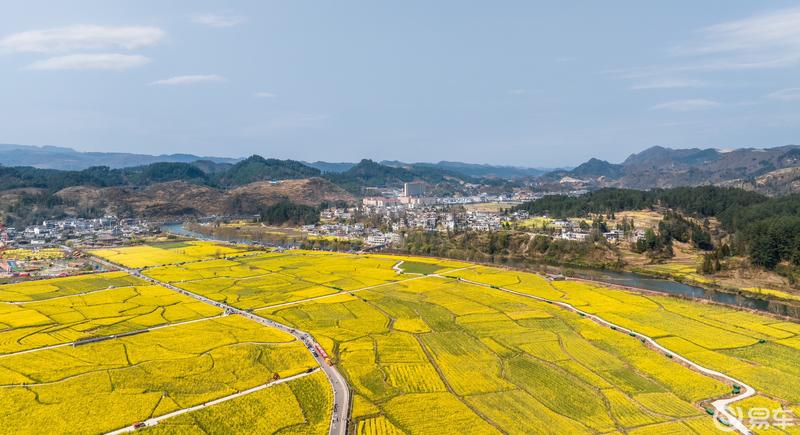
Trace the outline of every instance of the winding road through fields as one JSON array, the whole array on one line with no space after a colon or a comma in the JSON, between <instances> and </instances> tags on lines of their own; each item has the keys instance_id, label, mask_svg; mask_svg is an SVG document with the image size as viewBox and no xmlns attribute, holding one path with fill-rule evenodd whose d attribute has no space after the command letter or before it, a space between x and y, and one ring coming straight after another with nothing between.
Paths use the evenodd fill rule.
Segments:
<instances>
[{"instance_id":1,"label":"winding road through fields","mask_svg":"<svg viewBox=\"0 0 800 435\"><path fill-rule=\"evenodd\" d=\"M686 366L715 379L735 385L739 385L743 390L740 394L727 398L719 399L711 403L715 410L714 417L718 419L722 418L734 429L744 435L751 435L751 431L742 421L727 410L727 406L733 403L747 398L756 394L756 389L728 375L705 367L668 349L656 342L653 338L608 321L598 316L581 310L567 303L540 297L497 286L494 286L462 278L456 278L460 281L478 286L489 288L555 305L576 313L592 320L599 324L609 327L643 340L652 348L660 351ZM447 277L436 275L446 279Z\"/></svg>"},{"instance_id":2,"label":"winding road through fields","mask_svg":"<svg viewBox=\"0 0 800 435\"><path fill-rule=\"evenodd\" d=\"M727 406L756 394L756 389L728 375L705 367L664 347L650 337L606 320L598 316L581 310L567 303L462 278L454 278L437 274L430 274L353 290L269 306L258 309L272 309L284 306L298 304L324 298L392 285L401 282L432 277L458 281L552 304L581 315L599 324L629 335L641 340L650 348L663 353L675 361L689 368L720 381L742 387L742 392L734 396L716 400L711 403L715 411L714 418L720 422L744 435L751 435L751 431L739 418L728 411ZM305 343L310 350L319 345L310 334L290 327L247 311L219 302L144 275L138 269L131 269L93 256L94 260L109 267L125 271L139 278L175 291L203 302L224 309L227 314L237 314L254 321L286 332ZM351 393L345 379L335 367L327 364L323 356L312 350L312 355L326 375L332 387L334 395L334 404L329 433L331 435L347 435L351 401ZM239 397L235 395L224 397L210 403L174 412L184 413L209 405ZM403 273L401 260L392 268L399 274ZM111 433L115 434L134 430L133 425ZM250 389L256 391L275 384L274 382ZM159 420L174 415L169 414L152 420ZM243 395L253 391L247 390L236 394ZM478 266L472 266L447 272L472 268ZM287 377L284 381L292 379Z\"/></svg>"},{"instance_id":3,"label":"winding road through fields","mask_svg":"<svg viewBox=\"0 0 800 435\"><path fill-rule=\"evenodd\" d=\"M236 314L267 326L281 330L304 342L319 366L326 375L332 387L334 396L329 435L346 435L350 412L351 400L350 389L341 373L333 366L326 363L323 356L311 350L316 346L320 346L310 334L252 313L180 288L144 275L138 269L130 269L95 256L91 256L93 260L114 269L121 270L146 281L156 284L206 303L224 309L227 314ZM132 425L119 431L127 431L134 430Z\"/></svg>"}]
</instances>

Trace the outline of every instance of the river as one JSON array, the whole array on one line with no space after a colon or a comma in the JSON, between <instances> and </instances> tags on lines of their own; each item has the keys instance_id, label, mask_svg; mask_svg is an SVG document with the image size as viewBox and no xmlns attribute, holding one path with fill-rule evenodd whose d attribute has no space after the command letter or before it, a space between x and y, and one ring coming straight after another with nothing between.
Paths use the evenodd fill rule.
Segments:
<instances>
[{"instance_id":1,"label":"river","mask_svg":"<svg viewBox=\"0 0 800 435\"><path fill-rule=\"evenodd\" d=\"M694 299L703 299L726 305L777 314L800 319L800 308L788 301L770 300L749 296L745 292L737 293L690 285L666 279L657 278L630 272L621 272L605 270L580 270L575 272L575 276L579 278L611 284L642 289Z\"/></svg>"},{"instance_id":2,"label":"river","mask_svg":"<svg viewBox=\"0 0 800 435\"><path fill-rule=\"evenodd\" d=\"M690 285L666 279L657 278L630 272L621 272L606 270L575 270L575 277L599 282L641 289L693 299L703 299L726 305L777 314L793 318L800 319L800 307L781 300L768 300L750 296L740 293L727 292ZM218 240L209 236L186 229L180 222L162 226L162 231L182 236L205 240ZM252 240L240 239L225 239L226 242L251 244Z\"/></svg>"},{"instance_id":3,"label":"river","mask_svg":"<svg viewBox=\"0 0 800 435\"><path fill-rule=\"evenodd\" d=\"M180 223L169 223L161 226L161 230L164 232L180 236L192 238L200 240L214 241L231 243L250 244L255 243L251 240L242 238L217 238L201 233L190 230L184 227L184 224Z\"/></svg>"}]
</instances>

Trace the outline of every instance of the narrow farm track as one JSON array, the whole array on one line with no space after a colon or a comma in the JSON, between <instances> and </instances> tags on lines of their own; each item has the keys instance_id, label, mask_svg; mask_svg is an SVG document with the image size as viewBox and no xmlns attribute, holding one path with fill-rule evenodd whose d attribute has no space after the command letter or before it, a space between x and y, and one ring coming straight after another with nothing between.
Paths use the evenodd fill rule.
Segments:
<instances>
[{"instance_id":1,"label":"narrow farm track","mask_svg":"<svg viewBox=\"0 0 800 435\"><path fill-rule=\"evenodd\" d=\"M350 413L351 395L349 387L346 381L339 371L333 365L328 365L323 356L316 352L311 352L312 348L321 347L310 334L252 313L214 300L143 275L140 270L127 268L100 258L92 256L93 260L112 268L124 271L143 280L153 283L208 304L224 309L226 313L235 314L267 326L286 332L305 344L319 366L326 375L333 390L333 407L329 432L330 435L346 435ZM133 426L128 426L128 431L133 430Z\"/></svg>"},{"instance_id":2,"label":"narrow farm track","mask_svg":"<svg viewBox=\"0 0 800 435\"><path fill-rule=\"evenodd\" d=\"M493 289L555 305L576 313L592 320L597 323L617 330L643 340L652 348L671 356L671 358L709 377L739 386L743 389L742 393L732 397L715 400L711 404L716 411L714 417L718 419L724 419L730 426L743 435L751 435L751 431L743 422L727 410L728 405L755 395L757 393L754 388L728 375L705 367L668 349L656 342L653 338L613 323L593 314L581 310L565 302L555 301L501 287L486 284L458 277L459 281L474 285ZM451 279L444 276L435 275L445 279Z\"/></svg>"},{"instance_id":3,"label":"narrow farm track","mask_svg":"<svg viewBox=\"0 0 800 435\"><path fill-rule=\"evenodd\" d=\"M351 295L362 291L374 289L397 284L437 276L432 274L430 275L422 275L411 278L374 285L347 291L341 291L336 293L298 300L262 307L254 310L254 312L294 305L305 303L327 298L339 296L345 294L349 294ZM452 273L477 267L479 266L470 266L467 267L445 271L441 273ZM398 274L402 274L402 271L398 271ZM403 261L398 263L397 267Z\"/></svg>"},{"instance_id":4,"label":"narrow farm track","mask_svg":"<svg viewBox=\"0 0 800 435\"><path fill-rule=\"evenodd\" d=\"M108 291L117 290L128 288L132 288L136 286L126 286L124 287L112 287L85 292L60 296L44 299L24 301L0 301L1 302L6 304L17 305L23 305L40 303L44 303L57 300L76 297L80 297Z\"/></svg>"},{"instance_id":5,"label":"narrow farm track","mask_svg":"<svg viewBox=\"0 0 800 435\"><path fill-rule=\"evenodd\" d=\"M224 316L222 315L216 315L218 316L209 317L174 323L164 324L142 329L130 331L122 333L105 336L91 337L91 341L76 341L41 347L15 352L3 354L0 354L0 358L4 358L19 355L60 348L63 347L80 345L115 339L147 332L189 324L215 319Z\"/></svg>"},{"instance_id":6,"label":"narrow farm track","mask_svg":"<svg viewBox=\"0 0 800 435\"><path fill-rule=\"evenodd\" d=\"M311 371L302 373L274 381L245 390L226 396L195 406L181 409L156 417L148 419L142 422L143 427L151 427L157 425L162 421L171 418L184 414L202 409L244 396L257 392L270 387L295 380L309 375L319 370L319 368L316 368ZM138 429L133 426L127 426L105 434L108 435L115 435L132 432Z\"/></svg>"}]
</instances>

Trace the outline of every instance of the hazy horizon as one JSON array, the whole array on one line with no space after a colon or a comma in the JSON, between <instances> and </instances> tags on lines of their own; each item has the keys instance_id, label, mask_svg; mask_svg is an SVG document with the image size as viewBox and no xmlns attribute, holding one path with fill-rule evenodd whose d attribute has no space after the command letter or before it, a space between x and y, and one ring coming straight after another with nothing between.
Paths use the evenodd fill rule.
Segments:
<instances>
[{"instance_id":1,"label":"hazy horizon","mask_svg":"<svg viewBox=\"0 0 800 435\"><path fill-rule=\"evenodd\" d=\"M0 96L0 143L61 146L83 151L125 152L157 155L179 153L221 157L261 156L309 161L354 162L363 158L417 162L454 161L525 167L572 167L593 157L617 163L629 155L657 145L674 148L765 148L795 143L800 127L800 81L796 80L800 57L800 9L792 2L717 1L703 4L685 1L656 4L635 2L559 4L505 3L503 7L455 2L337 3L233 1L221 6L212 2L94 1L61 2L8 2L0 19Z\"/></svg>"},{"instance_id":2,"label":"hazy horizon","mask_svg":"<svg viewBox=\"0 0 800 435\"><path fill-rule=\"evenodd\" d=\"M309 163L348 164L355 164L365 159L382 162L423 163L435 164L444 162L472 164L477 165L500 166L544 170L572 169L591 159L605 160L613 164L620 164L630 155L642 152L653 147L649 147L632 153L616 161L612 160L606 160L596 156L589 157L585 160L550 166L530 166L522 164L506 163L490 163L479 161L469 161L448 159L430 160L407 160L364 157L348 160L300 159L289 156L280 159L294 160ZM251 153L244 155L226 155L202 154L187 152L167 152L152 153L129 151L116 151L112 150L106 151L99 150L95 151L85 151L72 147L48 144L44 145L16 144L0 143L0 147L5 146L15 146L45 148L49 147L70 149L75 151L87 153L91 152L104 153L124 153L139 154L157 157L181 154L193 155L197 157L208 158L219 158L238 159L242 160L254 155L259 155L265 158L278 158L267 154ZM762 149L777 148L787 146L798 146L795 144L780 145L760 147L721 148L710 147L706 148L692 147L698 149L715 149L720 152L724 153L740 149ZM670 147L663 147L668 148L675 149Z\"/></svg>"}]
</instances>

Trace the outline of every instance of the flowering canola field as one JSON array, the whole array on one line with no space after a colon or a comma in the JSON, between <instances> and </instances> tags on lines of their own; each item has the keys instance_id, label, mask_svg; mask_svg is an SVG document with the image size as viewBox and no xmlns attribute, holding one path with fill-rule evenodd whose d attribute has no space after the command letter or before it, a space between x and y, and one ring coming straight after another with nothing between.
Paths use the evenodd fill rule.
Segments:
<instances>
[{"instance_id":1,"label":"flowering canola field","mask_svg":"<svg viewBox=\"0 0 800 435\"><path fill-rule=\"evenodd\" d=\"M748 409L766 404L787 410L800 408L800 324L714 305L613 289L577 281L548 281L538 275L443 260L380 255L350 255L301 251L259 252L206 243L115 248L94 254L131 267L142 268L145 275L307 331L326 349L352 389L351 430L358 434L423 433L539 433L714 433L716 429L705 410L711 400L732 394L730 385L702 375L643 345L640 340L554 305L501 291L501 287L566 303L652 337L673 352L754 385L760 394L741 405ZM306 348L289 336L236 316L215 317L219 314L123 274L107 276L114 284L87 283L89 294L72 284L42 282L29 288L1 288L0 323L12 329L0 333L0 352L66 342L82 333L103 335L155 325L167 326L147 333L74 347L61 347L28 354L0 355L0 423L10 431L28 431L55 412L65 417L56 431L102 432L267 383L276 372L283 378L315 366ZM148 431L172 433L271 433L327 433L332 403L331 389L321 371L254 393L166 420ZM16 328L33 328L23 341L8 334ZM400 260L416 264L404 274L393 269Z\"/></svg>"},{"instance_id":2,"label":"flowering canola field","mask_svg":"<svg viewBox=\"0 0 800 435\"><path fill-rule=\"evenodd\" d=\"M28 433L44 427L53 432L104 432L127 426L150 417L199 404L268 382L276 373L283 377L300 373L315 365L303 345L288 335L236 316L226 316L82 346L61 348L28 354L10 356L0 359L0 425L11 433Z\"/></svg>"},{"instance_id":3,"label":"flowering canola field","mask_svg":"<svg viewBox=\"0 0 800 435\"><path fill-rule=\"evenodd\" d=\"M317 366L306 347L290 335L235 315L224 316L221 309L160 286L150 284L121 271L0 286L0 427L8 433L36 433L44 428L53 433L102 433L130 426L137 422L201 404L283 378L304 373ZM326 433L332 407L332 393L325 375L319 372L221 403L214 407L169 418L154 428L172 433L212 429L220 434L250 428L267 433L280 430L308 433ZM124 248L118 255L131 256L130 248ZM266 408L275 407L275 412L263 413Z\"/></svg>"},{"instance_id":4,"label":"flowering canola field","mask_svg":"<svg viewBox=\"0 0 800 435\"><path fill-rule=\"evenodd\" d=\"M560 433L693 431L714 432L713 420L704 412L710 400L730 394L731 386L695 372L648 348L637 339L550 304L468 283L468 280L567 302L614 322L652 336L667 347L698 362L749 382L784 409L793 409L800 400L797 392L800 352L796 324L769 317L694 302L605 288L573 281L550 282L536 275L484 267L463 268L461 263L444 266L434 276L410 280L414 275L400 275L393 283L349 294L264 308L259 313L312 333L321 343L326 343L354 391L354 430L358 433L430 433L445 424L450 431L475 433L556 431ZM341 259L361 260L369 257L341 255Z\"/></svg>"}]
</instances>

